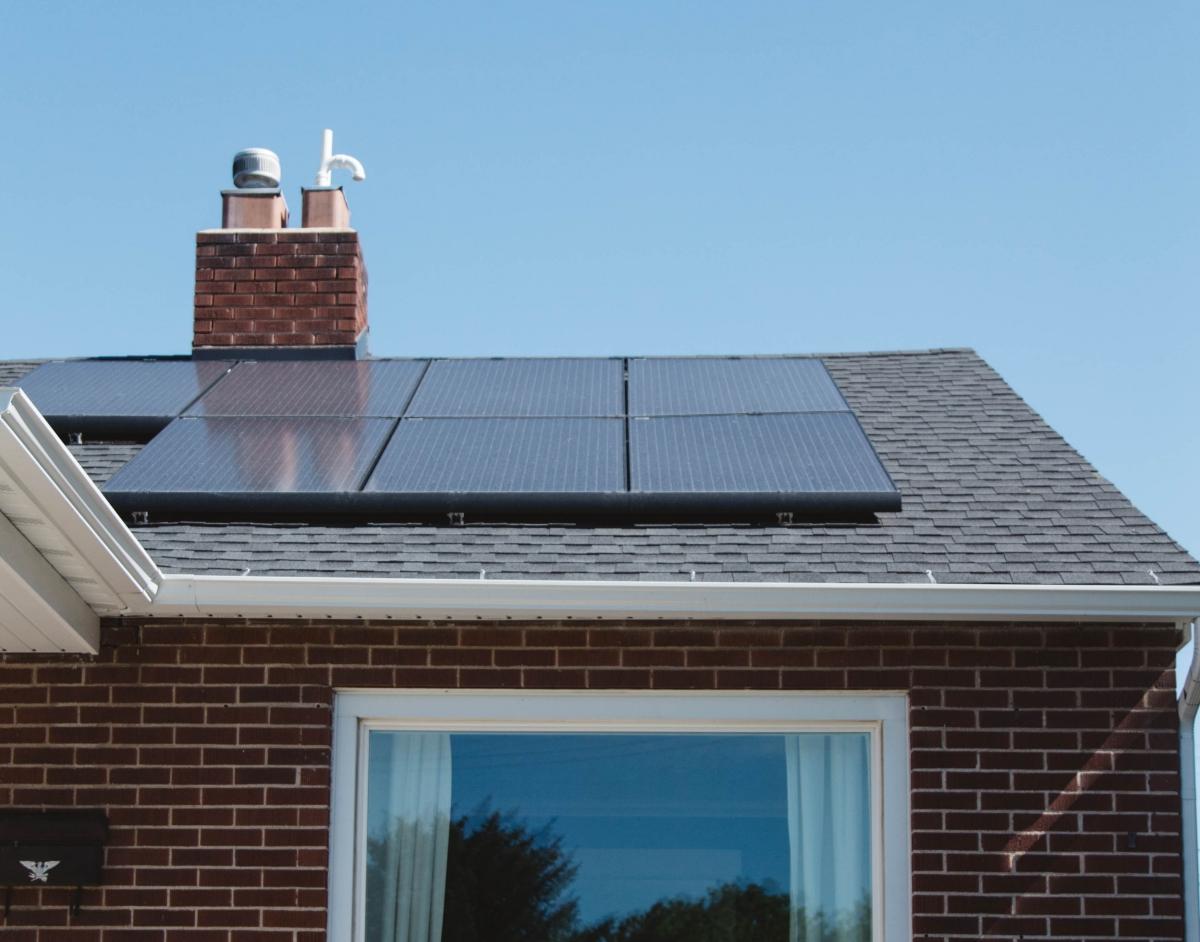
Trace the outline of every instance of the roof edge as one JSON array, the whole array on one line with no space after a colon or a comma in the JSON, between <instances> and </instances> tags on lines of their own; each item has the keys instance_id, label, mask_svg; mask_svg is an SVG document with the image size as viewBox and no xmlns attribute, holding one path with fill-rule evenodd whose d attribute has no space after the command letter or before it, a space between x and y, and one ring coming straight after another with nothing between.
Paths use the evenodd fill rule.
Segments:
<instances>
[{"instance_id":1,"label":"roof edge","mask_svg":"<svg viewBox=\"0 0 1200 942\"><path fill-rule=\"evenodd\" d=\"M54 603L46 586L73 590L95 614L145 617L511 619L815 620L1144 622L1186 624L1200 616L1200 586L1063 586L995 584L662 582L611 580L495 580L237 576L164 574L21 389L0 387L0 515L23 540L0 541L0 564L31 575L17 587L48 606ZM81 650L95 650L89 638L92 620L86 609L69 601L80 643ZM49 579L51 567L67 585Z\"/></svg>"},{"instance_id":2,"label":"roof edge","mask_svg":"<svg viewBox=\"0 0 1200 942\"><path fill-rule=\"evenodd\" d=\"M0 387L0 515L4 516L95 611L105 615L148 603L157 590L162 575L151 557L23 391L10 387Z\"/></svg>"},{"instance_id":3,"label":"roof edge","mask_svg":"<svg viewBox=\"0 0 1200 942\"><path fill-rule=\"evenodd\" d=\"M165 574L155 600L133 615L256 618L443 619L538 619L815 620L1144 622L1187 623L1200 616L1200 587L1080 586L858 583L780 583L527 580L268 577Z\"/></svg>"}]
</instances>

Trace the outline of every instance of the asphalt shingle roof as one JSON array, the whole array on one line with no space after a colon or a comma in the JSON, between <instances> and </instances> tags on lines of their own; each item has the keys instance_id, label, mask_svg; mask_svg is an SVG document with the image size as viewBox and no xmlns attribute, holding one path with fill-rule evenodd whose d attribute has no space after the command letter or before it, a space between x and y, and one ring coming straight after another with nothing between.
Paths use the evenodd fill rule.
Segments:
<instances>
[{"instance_id":1,"label":"asphalt shingle roof","mask_svg":"<svg viewBox=\"0 0 1200 942\"><path fill-rule=\"evenodd\" d=\"M299 524L158 522L133 529L163 570L175 572L469 578L529 578L666 580L926 582L1056 584L1200 583L1200 565L1148 519L1059 436L977 355L967 349L822 357L903 495L903 511L879 515L878 524L767 526L716 525L599 527L534 525L437 527L397 524L321 526ZM71 448L90 475L100 484L137 451L138 445L88 444ZM11 383L36 363L0 363L0 384Z\"/></svg>"}]
</instances>

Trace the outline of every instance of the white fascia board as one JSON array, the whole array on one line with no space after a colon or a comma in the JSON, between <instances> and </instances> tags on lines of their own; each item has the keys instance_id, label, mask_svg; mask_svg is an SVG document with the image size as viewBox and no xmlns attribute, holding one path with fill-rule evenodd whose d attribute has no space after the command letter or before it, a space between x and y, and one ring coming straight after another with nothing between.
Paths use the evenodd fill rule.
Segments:
<instances>
[{"instance_id":1,"label":"white fascia board","mask_svg":"<svg viewBox=\"0 0 1200 942\"><path fill-rule=\"evenodd\" d=\"M70 653L97 653L99 644L99 617L74 589L5 516L0 517L0 652Z\"/></svg>"},{"instance_id":2,"label":"white fascia board","mask_svg":"<svg viewBox=\"0 0 1200 942\"><path fill-rule=\"evenodd\" d=\"M17 388L0 388L0 514L7 518L95 611L114 615L146 604L154 597L161 575L156 564L24 393Z\"/></svg>"},{"instance_id":3,"label":"white fascia board","mask_svg":"<svg viewBox=\"0 0 1200 942\"><path fill-rule=\"evenodd\" d=\"M851 583L730 583L534 580L477 580L166 575L147 614L173 616L312 618L513 619L676 619L796 620L800 619L1026 621L1186 622L1200 615L1200 587L1051 586Z\"/></svg>"}]
</instances>

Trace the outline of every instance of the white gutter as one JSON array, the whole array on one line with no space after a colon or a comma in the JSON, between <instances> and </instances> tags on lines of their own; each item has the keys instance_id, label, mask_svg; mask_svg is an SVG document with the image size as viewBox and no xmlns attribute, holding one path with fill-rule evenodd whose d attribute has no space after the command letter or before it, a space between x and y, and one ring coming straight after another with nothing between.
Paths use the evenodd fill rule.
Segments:
<instances>
[{"instance_id":1,"label":"white gutter","mask_svg":"<svg viewBox=\"0 0 1200 942\"><path fill-rule=\"evenodd\" d=\"M177 575L165 574L154 602L132 614L171 616L311 618L532 619L826 619L1022 621L1117 621L1185 623L1200 615L1200 586L1053 586L950 584L675 582L536 580L491 580Z\"/></svg>"},{"instance_id":2,"label":"white gutter","mask_svg":"<svg viewBox=\"0 0 1200 942\"><path fill-rule=\"evenodd\" d=\"M1191 662L1184 681L1179 702L1181 797L1181 823L1183 842L1183 886L1184 892L1185 942L1200 942L1200 875L1198 869L1197 798L1195 739L1195 726L1197 714L1200 709L1200 658L1195 647L1200 643L1192 624L1190 633L1193 647Z\"/></svg>"},{"instance_id":3,"label":"white gutter","mask_svg":"<svg viewBox=\"0 0 1200 942\"><path fill-rule=\"evenodd\" d=\"M20 389L0 388L0 651L97 653L99 641L99 616L126 612L133 607L144 608L152 599L161 576L157 566L24 393Z\"/></svg>"},{"instance_id":4,"label":"white gutter","mask_svg":"<svg viewBox=\"0 0 1200 942\"><path fill-rule=\"evenodd\" d=\"M146 604L153 596L161 575L153 560L22 390L0 387L0 511L44 555L85 600L100 613L125 611L129 606Z\"/></svg>"}]
</instances>

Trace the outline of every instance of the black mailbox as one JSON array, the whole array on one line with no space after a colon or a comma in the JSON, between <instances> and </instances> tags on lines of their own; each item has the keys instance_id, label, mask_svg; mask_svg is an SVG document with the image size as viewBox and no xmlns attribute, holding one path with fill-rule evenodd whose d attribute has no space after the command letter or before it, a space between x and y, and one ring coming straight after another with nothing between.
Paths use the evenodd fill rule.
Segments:
<instances>
[{"instance_id":1,"label":"black mailbox","mask_svg":"<svg viewBox=\"0 0 1200 942\"><path fill-rule=\"evenodd\" d=\"M0 884L10 892L13 886L82 886L99 884L103 860L103 850L108 834L108 822L104 811L45 811L9 810L0 812ZM8 896L6 892L5 909L7 915Z\"/></svg>"}]
</instances>

